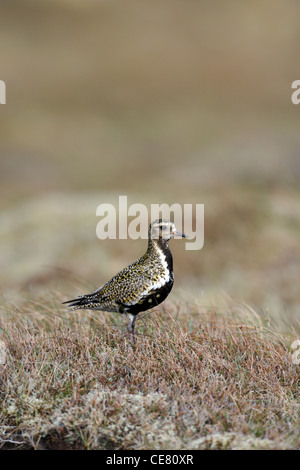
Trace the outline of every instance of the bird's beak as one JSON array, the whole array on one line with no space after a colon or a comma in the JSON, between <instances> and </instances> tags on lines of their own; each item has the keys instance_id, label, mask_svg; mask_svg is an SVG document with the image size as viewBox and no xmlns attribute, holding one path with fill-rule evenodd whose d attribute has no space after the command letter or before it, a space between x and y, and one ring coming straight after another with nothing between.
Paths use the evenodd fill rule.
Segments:
<instances>
[{"instance_id":1,"label":"bird's beak","mask_svg":"<svg viewBox=\"0 0 300 470\"><path fill-rule=\"evenodd\" d=\"M179 236L187 238L189 238L186 234L182 233L177 230L175 230L174 234L175 236Z\"/></svg>"}]
</instances>

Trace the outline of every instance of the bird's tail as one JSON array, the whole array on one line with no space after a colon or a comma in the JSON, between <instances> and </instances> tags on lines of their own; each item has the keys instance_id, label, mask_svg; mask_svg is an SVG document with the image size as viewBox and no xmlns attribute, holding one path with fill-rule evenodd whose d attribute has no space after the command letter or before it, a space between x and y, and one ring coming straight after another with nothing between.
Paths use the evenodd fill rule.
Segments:
<instances>
[{"instance_id":1,"label":"bird's tail","mask_svg":"<svg viewBox=\"0 0 300 470\"><path fill-rule=\"evenodd\" d=\"M90 309L95 308L95 305L93 305L94 303L90 296L79 296L78 298L66 301L61 304L69 304L68 307L72 311L80 309Z\"/></svg>"}]
</instances>

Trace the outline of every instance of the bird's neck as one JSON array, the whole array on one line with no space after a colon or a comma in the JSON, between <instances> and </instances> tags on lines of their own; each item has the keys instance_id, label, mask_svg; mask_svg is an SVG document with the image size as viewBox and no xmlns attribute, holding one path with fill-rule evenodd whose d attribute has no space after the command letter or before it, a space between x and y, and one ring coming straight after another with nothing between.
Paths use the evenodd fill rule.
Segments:
<instances>
[{"instance_id":1,"label":"bird's neck","mask_svg":"<svg viewBox=\"0 0 300 470\"><path fill-rule=\"evenodd\" d=\"M168 245L168 240L165 240L161 238L157 239L149 239L148 244L148 253L151 252L155 252L163 255L168 265L169 270L173 272L173 261L172 254Z\"/></svg>"},{"instance_id":2,"label":"bird's neck","mask_svg":"<svg viewBox=\"0 0 300 470\"><path fill-rule=\"evenodd\" d=\"M170 251L168 244L168 240L163 239L161 238L157 239L153 239L149 238L148 243L148 249L158 249L164 252L169 251Z\"/></svg>"}]
</instances>

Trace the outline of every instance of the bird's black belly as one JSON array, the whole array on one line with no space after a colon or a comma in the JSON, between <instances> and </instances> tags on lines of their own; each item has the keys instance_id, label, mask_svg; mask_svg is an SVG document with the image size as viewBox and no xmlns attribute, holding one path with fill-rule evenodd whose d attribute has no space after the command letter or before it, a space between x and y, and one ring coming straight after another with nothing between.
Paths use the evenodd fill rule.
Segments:
<instances>
[{"instance_id":1,"label":"bird's black belly","mask_svg":"<svg viewBox=\"0 0 300 470\"><path fill-rule=\"evenodd\" d=\"M171 291L173 286L173 280L167 283L162 287L153 292L149 295L137 303L131 306L126 308L126 313L130 313L135 315L141 312L145 311L158 305L164 301Z\"/></svg>"}]
</instances>

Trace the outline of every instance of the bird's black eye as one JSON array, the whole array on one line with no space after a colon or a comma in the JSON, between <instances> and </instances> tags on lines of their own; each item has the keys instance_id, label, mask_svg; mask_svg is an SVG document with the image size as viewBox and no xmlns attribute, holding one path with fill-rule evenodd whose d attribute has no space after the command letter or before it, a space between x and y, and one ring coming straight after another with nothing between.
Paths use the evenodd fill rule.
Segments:
<instances>
[{"instance_id":1,"label":"bird's black eye","mask_svg":"<svg viewBox=\"0 0 300 470\"><path fill-rule=\"evenodd\" d=\"M160 229L163 230L167 229L166 228L166 225L160 225Z\"/></svg>"}]
</instances>

